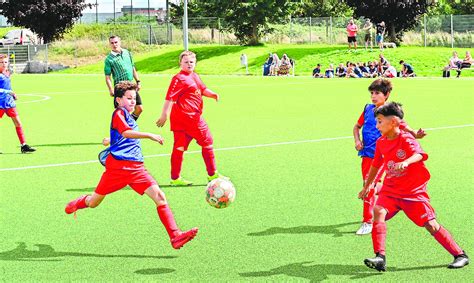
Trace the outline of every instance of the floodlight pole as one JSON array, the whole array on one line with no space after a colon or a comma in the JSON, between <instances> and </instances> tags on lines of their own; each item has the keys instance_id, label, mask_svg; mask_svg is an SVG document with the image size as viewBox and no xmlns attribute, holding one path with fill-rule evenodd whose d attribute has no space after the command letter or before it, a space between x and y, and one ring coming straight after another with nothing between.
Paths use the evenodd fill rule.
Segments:
<instances>
[{"instance_id":1,"label":"floodlight pole","mask_svg":"<svg viewBox=\"0 0 474 283\"><path fill-rule=\"evenodd\" d=\"M96 10L96 24L98 24L98 1L96 0L95 6Z\"/></svg>"},{"instance_id":2,"label":"floodlight pole","mask_svg":"<svg viewBox=\"0 0 474 283\"><path fill-rule=\"evenodd\" d=\"M184 6L183 25L183 38L184 50L188 51L188 0L184 0Z\"/></svg>"}]
</instances>

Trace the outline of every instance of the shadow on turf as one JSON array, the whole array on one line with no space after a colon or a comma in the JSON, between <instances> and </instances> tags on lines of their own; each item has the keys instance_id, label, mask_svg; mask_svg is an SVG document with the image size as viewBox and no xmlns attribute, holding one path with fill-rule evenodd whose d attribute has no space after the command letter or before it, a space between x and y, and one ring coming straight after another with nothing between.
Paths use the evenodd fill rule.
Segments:
<instances>
[{"instance_id":1,"label":"shadow on turf","mask_svg":"<svg viewBox=\"0 0 474 283\"><path fill-rule=\"evenodd\" d=\"M155 275L162 274L171 273L175 271L174 269L164 268L152 268L150 269L146 269L136 270L134 273L142 275Z\"/></svg>"},{"instance_id":2,"label":"shadow on turf","mask_svg":"<svg viewBox=\"0 0 474 283\"><path fill-rule=\"evenodd\" d=\"M381 276L384 274L373 270L371 270L362 264L358 265L330 264L310 264L313 262L307 261L309 262L304 262L289 264L266 271L249 272L245 273L239 273L240 276L245 277L267 277L275 275L286 275L292 277L297 277L307 279L311 282L317 282L329 279L329 275L342 276L350 276L350 279L361 279L373 276ZM395 268L397 267L388 268L388 272L396 272L418 270L424 270L442 268L446 268L446 265L437 265L435 266L426 266L406 268Z\"/></svg>"},{"instance_id":3,"label":"shadow on turf","mask_svg":"<svg viewBox=\"0 0 474 283\"><path fill-rule=\"evenodd\" d=\"M306 234L311 233L322 234L326 234L333 235L333 237L341 237L345 234L354 234L356 230L352 231L340 231L339 228L356 224L358 224L361 222L348 222L350 223L345 223L333 225L319 226L302 226L286 228L276 227L271 227L264 231L259 232L255 232L247 234L249 236L267 236L279 234Z\"/></svg>"},{"instance_id":4,"label":"shadow on turf","mask_svg":"<svg viewBox=\"0 0 474 283\"><path fill-rule=\"evenodd\" d=\"M189 187L205 187L208 185L206 184L196 184L188 186L183 186L177 187L169 185L159 185L161 189L162 188L175 188L177 189ZM69 192L91 192L95 191L96 187L88 187L90 188L74 189L67 189L64 191ZM131 188L129 187L125 187L125 188L121 190L131 190Z\"/></svg>"},{"instance_id":5,"label":"shadow on turf","mask_svg":"<svg viewBox=\"0 0 474 283\"><path fill-rule=\"evenodd\" d=\"M31 146L36 147L57 147L74 146L79 146L96 145L102 145L102 143L98 142L94 142L96 143L72 143L54 144L35 144Z\"/></svg>"},{"instance_id":6,"label":"shadow on turf","mask_svg":"<svg viewBox=\"0 0 474 283\"><path fill-rule=\"evenodd\" d=\"M8 251L0 252L0 260L9 261L61 261L63 257L87 257L110 258L134 258L141 259L145 258L158 259L170 259L177 258L174 256L154 256L132 255L109 255L89 253L71 252L65 252L57 251L50 245L42 244L38 244L32 245L38 248L37 249L28 250L25 242L19 242L17 247L13 249Z\"/></svg>"}]
</instances>

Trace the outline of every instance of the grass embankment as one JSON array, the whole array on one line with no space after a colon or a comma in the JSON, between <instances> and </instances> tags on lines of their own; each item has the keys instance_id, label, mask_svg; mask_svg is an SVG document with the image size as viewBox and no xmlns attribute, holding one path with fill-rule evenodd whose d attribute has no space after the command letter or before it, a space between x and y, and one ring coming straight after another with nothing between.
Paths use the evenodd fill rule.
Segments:
<instances>
[{"instance_id":1,"label":"grass embankment","mask_svg":"<svg viewBox=\"0 0 474 283\"><path fill-rule=\"evenodd\" d=\"M270 52L276 52L280 57L285 53L296 61L295 75L304 76L310 75L312 70L319 62L325 70L332 63L335 67L340 63L344 63L348 61L357 62L377 61L380 50L368 51L361 49L349 52L345 46L283 45L268 45L255 47L239 46L191 45L190 49L198 54L198 72L202 74L213 74L217 75L228 74L245 74L245 70L240 64L240 55L244 53L248 56L249 70L252 75L261 75L263 65ZM402 59L413 66L418 76L432 76L439 77L442 73L442 67L447 64L452 52L452 48L432 47L402 47L394 49L385 49L383 52L385 56L396 68L400 69L398 62ZM142 73L149 73L170 74L178 71L177 57L182 50L182 46L158 46L156 49L135 55L137 69ZM69 73L102 73L103 63L102 58L94 63L65 71ZM465 71L462 76L468 77L474 77L474 71ZM457 49L462 58L466 49Z\"/></svg>"}]
</instances>

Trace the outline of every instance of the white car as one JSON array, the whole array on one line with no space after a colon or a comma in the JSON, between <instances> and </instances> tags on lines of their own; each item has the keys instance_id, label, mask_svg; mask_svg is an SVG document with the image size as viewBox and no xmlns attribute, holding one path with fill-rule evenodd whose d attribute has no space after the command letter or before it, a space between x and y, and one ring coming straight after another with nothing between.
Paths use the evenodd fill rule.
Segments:
<instances>
[{"instance_id":1,"label":"white car","mask_svg":"<svg viewBox=\"0 0 474 283\"><path fill-rule=\"evenodd\" d=\"M4 37L0 39L0 46L7 45L18 45L37 44L38 42L38 38L33 32L28 29L14 29L16 30L11 30L7 32L7 33Z\"/></svg>"}]
</instances>

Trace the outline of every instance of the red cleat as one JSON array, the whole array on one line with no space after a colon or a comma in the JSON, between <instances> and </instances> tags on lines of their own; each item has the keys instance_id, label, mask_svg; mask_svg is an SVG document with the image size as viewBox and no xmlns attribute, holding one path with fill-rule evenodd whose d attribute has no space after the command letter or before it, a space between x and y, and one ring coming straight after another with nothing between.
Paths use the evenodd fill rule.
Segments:
<instances>
[{"instance_id":1,"label":"red cleat","mask_svg":"<svg viewBox=\"0 0 474 283\"><path fill-rule=\"evenodd\" d=\"M174 249L179 249L184 246L187 242L191 241L196 235L198 232L198 227L197 229L196 227L184 232L179 232L176 236L171 239L171 244Z\"/></svg>"},{"instance_id":2,"label":"red cleat","mask_svg":"<svg viewBox=\"0 0 474 283\"><path fill-rule=\"evenodd\" d=\"M86 199L88 195L84 195L68 203L65 208L65 212L66 214L70 214L74 213L79 209L86 208L87 206L85 202L85 198Z\"/></svg>"}]
</instances>

